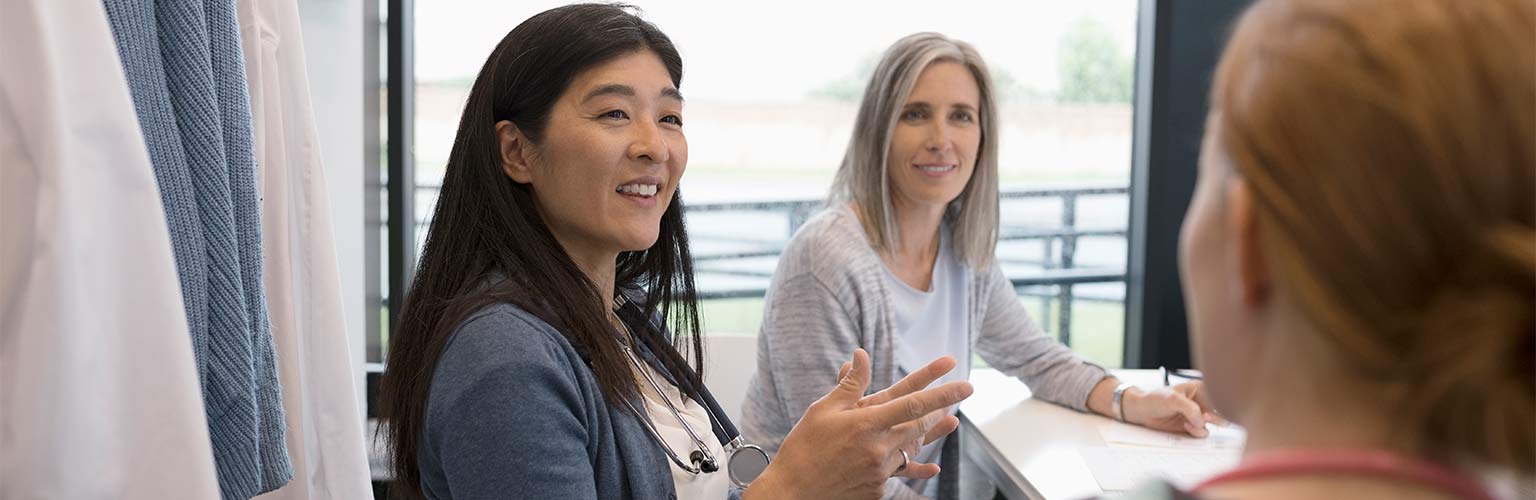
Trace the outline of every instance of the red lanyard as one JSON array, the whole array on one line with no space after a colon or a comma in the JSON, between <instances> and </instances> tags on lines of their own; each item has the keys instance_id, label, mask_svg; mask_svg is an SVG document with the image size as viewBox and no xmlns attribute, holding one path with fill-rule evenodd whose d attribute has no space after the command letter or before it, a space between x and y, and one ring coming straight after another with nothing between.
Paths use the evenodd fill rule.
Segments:
<instances>
[{"instance_id":1,"label":"red lanyard","mask_svg":"<svg viewBox=\"0 0 1536 500\"><path fill-rule=\"evenodd\" d=\"M1245 459L1239 467L1211 478L1198 485L1191 493L1199 494L1202 489L1221 484L1254 479L1305 474L1329 474L1371 476L1415 482L1464 499L1475 500L1494 500L1493 496L1477 481L1449 467L1385 451L1365 450L1319 450L1298 450L1267 453Z\"/></svg>"}]
</instances>

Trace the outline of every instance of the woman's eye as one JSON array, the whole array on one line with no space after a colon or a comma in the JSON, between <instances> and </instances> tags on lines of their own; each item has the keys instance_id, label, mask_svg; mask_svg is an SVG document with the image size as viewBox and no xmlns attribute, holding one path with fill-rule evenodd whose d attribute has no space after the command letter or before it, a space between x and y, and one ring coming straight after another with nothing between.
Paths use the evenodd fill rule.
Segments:
<instances>
[{"instance_id":1,"label":"woman's eye","mask_svg":"<svg viewBox=\"0 0 1536 500\"><path fill-rule=\"evenodd\" d=\"M924 118L927 114L920 110L907 110L902 115L902 120L918 120Z\"/></svg>"},{"instance_id":2,"label":"woman's eye","mask_svg":"<svg viewBox=\"0 0 1536 500\"><path fill-rule=\"evenodd\" d=\"M682 126L682 120L679 116L675 115L669 115L662 118L661 122L673 124L678 126Z\"/></svg>"},{"instance_id":3,"label":"woman's eye","mask_svg":"<svg viewBox=\"0 0 1536 500\"><path fill-rule=\"evenodd\" d=\"M599 115L604 118L615 119L628 119L628 114L621 110L613 110Z\"/></svg>"},{"instance_id":4,"label":"woman's eye","mask_svg":"<svg viewBox=\"0 0 1536 500\"><path fill-rule=\"evenodd\" d=\"M959 111L953 114L953 119L958 120L956 121L971 122L973 119L972 114L967 111Z\"/></svg>"}]
</instances>

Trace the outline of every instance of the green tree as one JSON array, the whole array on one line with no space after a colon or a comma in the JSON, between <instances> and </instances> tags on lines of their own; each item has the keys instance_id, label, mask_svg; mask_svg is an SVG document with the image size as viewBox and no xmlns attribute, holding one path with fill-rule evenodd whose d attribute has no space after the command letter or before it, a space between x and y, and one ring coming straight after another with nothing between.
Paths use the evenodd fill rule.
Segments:
<instances>
[{"instance_id":1,"label":"green tree","mask_svg":"<svg viewBox=\"0 0 1536 500\"><path fill-rule=\"evenodd\" d=\"M1132 95L1133 65L1131 58L1121 52L1109 30L1099 21L1089 18L1078 19L1062 37L1058 46L1058 68L1059 88L1056 99L1061 102L1129 103Z\"/></svg>"}]
</instances>

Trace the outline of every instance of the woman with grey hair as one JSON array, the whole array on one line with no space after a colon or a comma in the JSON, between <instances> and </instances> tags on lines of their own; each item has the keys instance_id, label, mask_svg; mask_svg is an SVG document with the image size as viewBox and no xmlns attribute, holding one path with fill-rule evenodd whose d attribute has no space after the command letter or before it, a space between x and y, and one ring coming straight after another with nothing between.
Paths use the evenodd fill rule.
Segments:
<instances>
[{"instance_id":1,"label":"woman with grey hair","mask_svg":"<svg viewBox=\"0 0 1536 500\"><path fill-rule=\"evenodd\" d=\"M991 80L982 59L971 45L936 33L917 33L897 41L885 53L865 91L849 146L838 172L827 210L806 223L786 245L766 297L757 366L744 406L744 435L767 449L775 450L808 407L836 383L845 352L861 347L873 356L873 388L888 386L935 357L950 355L960 363L944 380L965 380L973 352L1002 372L1022 379L1037 397L1081 411L1088 411L1148 427L1203 437L1209 410L1200 381L1153 391L1131 388L1045 334L1029 317L994 257L998 231L997 113ZM894 478L887 482L885 498L954 497L957 490L958 439L947 439L924 446L913 441L904 451L914 465L945 468L938 480Z\"/></svg>"}]
</instances>

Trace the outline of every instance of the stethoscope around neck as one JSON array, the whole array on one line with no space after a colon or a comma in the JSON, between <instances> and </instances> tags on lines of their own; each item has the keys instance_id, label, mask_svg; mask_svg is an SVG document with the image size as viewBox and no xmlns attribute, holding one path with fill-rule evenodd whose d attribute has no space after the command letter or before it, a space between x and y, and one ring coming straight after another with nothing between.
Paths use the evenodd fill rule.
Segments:
<instances>
[{"instance_id":1,"label":"stethoscope around neck","mask_svg":"<svg viewBox=\"0 0 1536 500\"><path fill-rule=\"evenodd\" d=\"M663 449L671 461L681 469L691 474L714 473L720 470L719 460L688 422L647 368L660 368L667 371L668 378L685 394L692 393L698 395L711 423L711 431L721 444L722 453L727 455L726 466L727 474L734 485L745 488L765 470L770 461L767 453L758 446L746 443L738 430L726 415L712 394L701 384L695 385L690 373L679 376L670 372L664 363L649 363L641 359L641 353L631 348L631 344L644 349L645 353L655 356L658 350L648 335L637 335L628 330L630 341L621 344L626 356L679 423L693 442L694 450L687 461L678 456L662 437L647 414L642 412L626 399L625 403L657 445ZM620 294L614 298L615 311L627 330L631 329L625 315L641 318L642 313ZM647 319L648 326L661 327ZM678 363L685 371L687 365Z\"/></svg>"}]
</instances>

